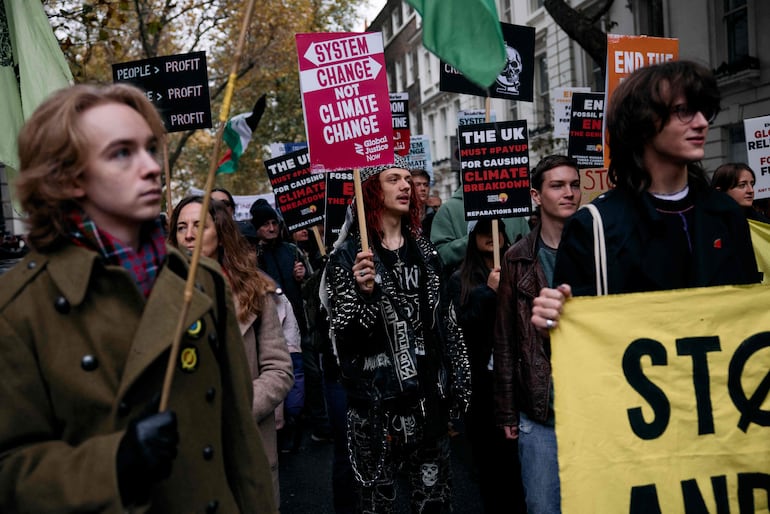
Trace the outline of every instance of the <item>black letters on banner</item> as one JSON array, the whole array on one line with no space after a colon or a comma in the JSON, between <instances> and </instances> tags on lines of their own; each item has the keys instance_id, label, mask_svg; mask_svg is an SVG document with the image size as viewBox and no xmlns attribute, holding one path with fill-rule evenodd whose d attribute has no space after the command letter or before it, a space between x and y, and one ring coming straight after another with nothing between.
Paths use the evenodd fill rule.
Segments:
<instances>
[{"instance_id":1,"label":"black letters on banner","mask_svg":"<svg viewBox=\"0 0 770 514\"><path fill-rule=\"evenodd\" d=\"M629 514L662 514L658 499L656 487L654 484L649 484L645 485L631 487Z\"/></svg>"},{"instance_id":2,"label":"black letters on banner","mask_svg":"<svg viewBox=\"0 0 770 514\"><path fill-rule=\"evenodd\" d=\"M643 418L641 406L627 409L629 422L634 433L642 439L647 440L654 439L662 435L666 428L670 419L671 409L670 404L664 392L644 375L640 361L641 357L645 355L650 357L653 365L667 365L667 357L665 348L660 342L650 339L642 338L634 341L630 344L624 353L622 365L627 382L650 404L654 412L654 420L648 424Z\"/></svg>"},{"instance_id":3,"label":"black letters on banner","mask_svg":"<svg viewBox=\"0 0 770 514\"><path fill-rule=\"evenodd\" d=\"M758 472L756 473L737 473L737 494L739 507L738 514L754 514L756 510L754 500L754 490L764 490L766 495L770 494L770 475ZM655 484L646 484L638 486L633 486L630 491L629 514L662 514L661 508ZM680 481L685 514L711 514L695 479L688 479ZM711 477L712 494L716 505L716 514L730 514L729 500L726 476L720 475Z\"/></svg>"},{"instance_id":4,"label":"black letters on banner","mask_svg":"<svg viewBox=\"0 0 770 514\"><path fill-rule=\"evenodd\" d=\"M644 375L639 359L646 354L651 357L653 365L667 365L667 357L665 348L660 342L644 338L633 341L627 348L623 358L623 370L627 381L637 392L647 400L655 413L655 418L650 424L645 421L639 407L628 409L628 417L632 429L637 436L643 439L653 439L659 437L666 429L670 416L670 404L664 392ZM770 426L770 411L760 409L770 391L770 370L749 397L745 394L741 380L746 363L756 352L770 346L770 332L761 332L744 340L731 358L728 371L728 392L736 408L741 414L737 427L746 433L750 422L763 427ZM681 338L676 341L678 355L688 355L692 357L693 369L693 380L698 418L698 435L715 433L710 388L710 377L707 352L721 351L719 336L701 336L703 337Z\"/></svg>"},{"instance_id":5,"label":"black letters on banner","mask_svg":"<svg viewBox=\"0 0 770 514\"><path fill-rule=\"evenodd\" d=\"M721 351L719 338L715 336L697 337L677 339L676 343L678 355L692 355L693 371L693 379L697 410L699 435L714 433L714 425L710 389L710 380L707 356L707 352Z\"/></svg>"},{"instance_id":6,"label":"black letters on banner","mask_svg":"<svg viewBox=\"0 0 770 514\"><path fill-rule=\"evenodd\" d=\"M734 354L729 364L728 377L728 391L734 404L741 414L738 426L742 431L746 432L750 423L754 423L760 426L770 426L770 411L764 411L760 409L770 390L770 372L766 375L749 399L747 397L741 383L741 379L745 365L749 358L758 351L770 345L770 332L761 332L750 337L743 341Z\"/></svg>"}]
</instances>

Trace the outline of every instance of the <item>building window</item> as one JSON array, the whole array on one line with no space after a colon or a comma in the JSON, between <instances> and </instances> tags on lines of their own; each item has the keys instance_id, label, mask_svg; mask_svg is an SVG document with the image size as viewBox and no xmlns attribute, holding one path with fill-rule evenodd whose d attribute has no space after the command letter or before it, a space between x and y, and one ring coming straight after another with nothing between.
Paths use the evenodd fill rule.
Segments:
<instances>
[{"instance_id":1,"label":"building window","mask_svg":"<svg viewBox=\"0 0 770 514\"><path fill-rule=\"evenodd\" d=\"M442 160L446 154L448 145L449 135L447 120L447 113L446 108L442 107L439 112L440 117L439 120L440 125L439 126L442 133L441 148L437 147L437 151L434 157L437 160ZM433 132L433 137L435 138L437 132Z\"/></svg>"},{"instance_id":2,"label":"building window","mask_svg":"<svg viewBox=\"0 0 770 514\"><path fill-rule=\"evenodd\" d=\"M638 12L638 21L639 33L650 36L660 37L664 37L664 25L662 0L637 0L635 7L635 12Z\"/></svg>"},{"instance_id":3,"label":"building window","mask_svg":"<svg viewBox=\"0 0 770 514\"><path fill-rule=\"evenodd\" d=\"M412 57L413 57L412 53L406 53L404 56L404 62L406 82L405 84L408 88L414 81L413 66Z\"/></svg>"},{"instance_id":4,"label":"building window","mask_svg":"<svg viewBox=\"0 0 770 514\"><path fill-rule=\"evenodd\" d=\"M510 102L509 117L510 120L517 120L519 119L518 110L518 106L516 102Z\"/></svg>"},{"instance_id":5,"label":"building window","mask_svg":"<svg viewBox=\"0 0 770 514\"><path fill-rule=\"evenodd\" d=\"M500 19L505 22L513 23L512 0L502 0L501 5Z\"/></svg>"},{"instance_id":6,"label":"building window","mask_svg":"<svg viewBox=\"0 0 770 514\"><path fill-rule=\"evenodd\" d=\"M435 139L436 130L435 115L431 113L428 117L428 124L430 132L429 135L432 159L435 160L436 158L436 149L437 151Z\"/></svg>"},{"instance_id":7,"label":"building window","mask_svg":"<svg viewBox=\"0 0 770 514\"><path fill-rule=\"evenodd\" d=\"M393 11L393 18L394 24L393 28L395 33L401 28L402 24L402 13L401 9L402 5L400 3Z\"/></svg>"},{"instance_id":8,"label":"building window","mask_svg":"<svg viewBox=\"0 0 770 514\"><path fill-rule=\"evenodd\" d=\"M386 65L386 73L388 81L388 85L389 91L397 91L396 86L397 83L396 70L395 66L393 62L387 62Z\"/></svg>"},{"instance_id":9,"label":"building window","mask_svg":"<svg viewBox=\"0 0 770 514\"><path fill-rule=\"evenodd\" d=\"M733 63L749 56L749 35L747 5L747 0L724 0L724 17L727 39L728 63Z\"/></svg>"},{"instance_id":10,"label":"building window","mask_svg":"<svg viewBox=\"0 0 770 514\"><path fill-rule=\"evenodd\" d=\"M728 140L729 144L728 153L728 162L748 162L748 154L746 146L746 140L743 122L738 124L730 125L728 128Z\"/></svg>"},{"instance_id":11,"label":"building window","mask_svg":"<svg viewBox=\"0 0 770 514\"><path fill-rule=\"evenodd\" d=\"M544 3L544 0L530 0L530 10L533 12L537 10L542 7L543 7Z\"/></svg>"},{"instance_id":12,"label":"building window","mask_svg":"<svg viewBox=\"0 0 770 514\"><path fill-rule=\"evenodd\" d=\"M544 128L551 125L550 86L548 76L548 67L546 54L536 56L536 81L535 85L536 97L536 108L537 128Z\"/></svg>"},{"instance_id":13,"label":"building window","mask_svg":"<svg viewBox=\"0 0 770 514\"><path fill-rule=\"evenodd\" d=\"M419 70L418 53L416 49L410 54L409 62L410 68L410 72L412 79L412 83L418 80L419 76Z\"/></svg>"},{"instance_id":14,"label":"building window","mask_svg":"<svg viewBox=\"0 0 770 514\"><path fill-rule=\"evenodd\" d=\"M426 88L432 86L434 81L432 77L431 54L427 50L424 54L424 58L427 84L425 84Z\"/></svg>"}]
</instances>

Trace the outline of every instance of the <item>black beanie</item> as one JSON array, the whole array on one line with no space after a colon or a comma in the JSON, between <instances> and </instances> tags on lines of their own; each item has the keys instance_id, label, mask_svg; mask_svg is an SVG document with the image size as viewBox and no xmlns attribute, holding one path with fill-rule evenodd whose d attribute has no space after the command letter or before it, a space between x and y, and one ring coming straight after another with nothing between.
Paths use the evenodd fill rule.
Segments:
<instances>
[{"instance_id":1,"label":"black beanie","mask_svg":"<svg viewBox=\"0 0 770 514\"><path fill-rule=\"evenodd\" d=\"M250 212L252 217L251 222L254 227L258 229L266 222L270 220L278 220L278 216L276 212L265 199L261 198L253 203L250 209Z\"/></svg>"}]
</instances>

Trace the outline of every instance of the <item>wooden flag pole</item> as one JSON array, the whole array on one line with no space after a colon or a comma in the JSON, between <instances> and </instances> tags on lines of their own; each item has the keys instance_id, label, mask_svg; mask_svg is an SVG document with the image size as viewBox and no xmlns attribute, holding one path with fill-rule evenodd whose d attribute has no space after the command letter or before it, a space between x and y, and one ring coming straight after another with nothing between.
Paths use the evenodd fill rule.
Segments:
<instances>
[{"instance_id":1,"label":"wooden flag pole","mask_svg":"<svg viewBox=\"0 0 770 514\"><path fill-rule=\"evenodd\" d=\"M166 223L170 222L172 211L172 202L171 183L169 159L168 146L168 136L164 135L162 143L162 148L164 167L164 172L166 192L166 215L167 213Z\"/></svg>"},{"instance_id":2,"label":"wooden flag pole","mask_svg":"<svg viewBox=\"0 0 770 514\"><path fill-rule=\"evenodd\" d=\"M209 210L210 198L218 165L223 132L228 118L239 65L249 23L254 10L255 0L249 0L246 9L224 96L219 118L220 124L216 134L200 212L199 226L203 228ZM185 286L183 297L183 302L175 332L164 380L159 411L167 410L170 392L180 348L182 335L186 326L185 320L191 304L197 270L202 250L203 237L196 237L195 245Z\"/></svg>"},{"instance_id":3,"label":"wooden flag pole","mask_svg":"<svg viewBox=\"0 0 770 514\"><path fill-rule=\"evenodd\" d=\"M500 244L498 224L498 219L496 218L492 220L491 226L493 243L493 268L496 269L500 267ZM488 124L490 121L490 97L487 95L485 102L485 120Z\"/></svg>"}]
</instances>

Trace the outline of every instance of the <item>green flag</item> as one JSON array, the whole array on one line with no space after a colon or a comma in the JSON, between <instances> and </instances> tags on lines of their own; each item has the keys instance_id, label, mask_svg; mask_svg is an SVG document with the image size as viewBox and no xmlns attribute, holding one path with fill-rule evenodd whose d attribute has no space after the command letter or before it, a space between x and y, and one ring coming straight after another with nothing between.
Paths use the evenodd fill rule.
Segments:
<instances>
[{"instance_id":1,"label":"green flag","mask_svg":"<svg viewBox=\"0 0 770 514\"><path fill-rule=\"evenodd\" d=\"M67 86L72 83L72 75L51 28L49 21L43 9L42 3L36 0L0 0L0 114L0 162L18 170L19 166L16 143L17 136L23 122L51 92ZM18 81L14 68L14 64L18 65Z\"/></svg>"},{"instance_id":2,"label":"green flag","mask_svg":"<svg viewBox=\"0 0 770 514\"><path fill-rule=\"evenodd\" d=\"M506 49L494 0L405 0L422 15L423 44L426 48L464 74L464 76L481 87L485 88L492 84L506 63Z\"/></svg>"}]
</instances>

